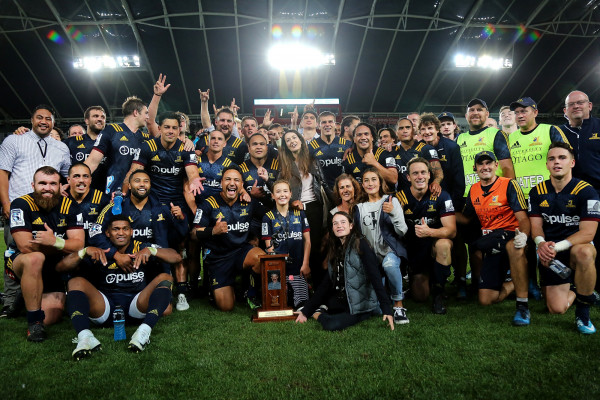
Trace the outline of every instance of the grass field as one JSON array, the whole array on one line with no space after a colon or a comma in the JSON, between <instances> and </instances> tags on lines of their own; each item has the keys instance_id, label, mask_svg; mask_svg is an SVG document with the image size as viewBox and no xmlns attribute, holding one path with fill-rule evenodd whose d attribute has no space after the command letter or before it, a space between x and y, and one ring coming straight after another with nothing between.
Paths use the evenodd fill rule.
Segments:
<instances>
[{"instance_id":1,"label":"grass field","mask_svg":"<svg viewBox=\"0 0 600 400\"><path fill-rule=\"evenodd\" d=\"M112 342L112 329L93 330L104 347L89 359L74 363L71 358L75 333L67 319L48 329L50 339L39 345L25 340L26 322L24 318L0 321L0 362L3 378L0 382L2 397L8 399L209 399L276 399L280 398L317 399L333 398L350 399L600 399L600 334L585 337L575 331L573 309L563 316L548 315L541 300L531 302L532 325L524 328L513 328L510 323L514 310L514 300L485 309L473 302L461 303L451 300L447 316L432 315L429 306L406 301L410 323L391 332L378 317L344 331L333 333L324 332L314 320L302 325L291 322L252 324L250 311L240 303L232 313L218 312L203 299L191 301L191 310L174 314L161 320L153 332L151 343L142 354L129 354L126 342ZM600 325L599 309L593 309L591 319ZM128 338L136 327L127 327Z\"/></svg>"}]
</instances>

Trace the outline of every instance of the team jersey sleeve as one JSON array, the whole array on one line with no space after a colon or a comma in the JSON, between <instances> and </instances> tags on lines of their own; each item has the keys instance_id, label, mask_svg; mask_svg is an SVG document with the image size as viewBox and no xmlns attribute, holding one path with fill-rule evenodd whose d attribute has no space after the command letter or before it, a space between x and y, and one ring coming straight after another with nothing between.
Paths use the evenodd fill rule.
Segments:
<instances>
[{"instance_id":1,"label":"team jersey sleeve","mask_svg":"<svg viewBox=\"0 0 600 400\"><path fill-rule=\"evenodd\" d=\"M470 189L469 192L466 198L465 197L465 202L462 213L467 217L472 217L476 216L476 212L471 200Z\"/></svg>"},{"instance_id":2,"label":"team jersey sleeve","mask_svg":"<svg viewBox=\"0 0 600 400\"><path fill-rule=\"evenodd\" d=\"M493 150L494 148L494 153L498 160L511 159L507 138L500 129L496 134L494 141Z\"/></svg>"},{"instance_id":3,"label":"team jersey sleeve","mask_svg":"<svg viewBox=\"0 0 600 400\"><path fill-rule=\"evenodd\" d=\"M519 184L515 180L511 180L507 187L507 196L508 202L510 207L515 213L521 211L527 211L527 205L525 197Z\"/></svg>"},{"instance_id":4,"label":"team jersey sleeve","mask_svg":"<svg viewBox=\"0 0 600 400\"><path fill-rule=\"evenodd\" d=\"M32 232L32 226L31 209L30 205L27 201L22 198L17 198L11 203L10 216L10 230L11 234L17 232L21 231L25 231Z\"/></svg>"},{"instance_id":5,"label":"team jersey sleeve","mask_svg":"<svg viewBox=\"0 0 600 400\"><path fill-rule=\"evenodd\" d=\"M440 218L451 215L455 215L455 210L453 202L450 196L446 191L442 191L437 199L438 204L436 209L440 210Z\"/></svg>"},{"instance_id":6,"label":"team jersey sleeve","mask_svg":"<svg viewBox=\"0 0 600 400\"><path fill-rule=\"evenodd\" d=\"M590 185L583 188L577 197L578 197L578 209L580 213L581 221L593 221L600 222L600 199L595 189Z\"/></svg>"},{"instance_id":7,"label":"team jersey sleeve","mask_svg":"<svg viewBox=\"0 0 600 400\"><path fill-rule=\"evenodd\" d=\"M538 186L534 186L536 187L532 188L529 194L528 205L528 213L530 217L540 217L541 215L540 206L539 208L540 197L538 193Z\"/></svg>"},{"instance_id":8,"label":"team jersey sleeve","mask_svg":"<svg viewBox=\"0 0 600 400\"><path fill-rule=\"evenodd\" d=\"M262 240L270 240L272 239L273 231L272 226L271 219L268 214L270 214L273 212L268 212L270 213L265 214L262 220L261 232Z\"/></svg>"},{"instance_id":9,"label":"team jersey sleeve","mask_svg":"<svg viewBox=\"0 0 600 400\"><path fill-rule=\"evenodd\" d=\"M550 136L551 142L562 142L570 144L566 136L562 130L557 126L551 126L550 131Z\"/></svg>"},{"instance_id":10,"label":"team jersey sleeve","mask_svg":"<svg viewBox=\"0 0 600 400\"><path fill-rule=\"evenodd\" d=\"M110 249L108 253L107 252L107 257L113 257L117 250L111 243L108 239L104 233L107 230L109 221L112 214L112 208L114 204L111 202L102 210L95 224L92 224L88 232L89 236L89 241L90 245L103 249Z\"/></svg>"},{"instance_id":11,"label":"team jersey sleeve","mask_svg":"<svg viewBox=\"0 0 600 400\"><path fill-rule=\"evenodd\" d=\"M67 230L74 229L83 229L84 223L83 218L83 214L82 214L78 203L72 200L67 216Z\"/></svg>"},{"instance_id":12,"label":"team jersey sleeve","mask_svg":"<svg viewBox=\"0 0 600 400\"><path fill-rule=\"evenodd\" d=\"M97 138L93 148L99 151L104 155L109 155L112 148L112 144L110 140L111 136L114 134L114 129L110 128L110 125L107 125L103 131L99 134Z\"/></svg>"},{"instance_id":13,"label":"team jersey sleeve","mask_svg":"<svg viewBox=\"0 0 600 400\"><path fill-rule=\"evenodd\" d=\"M208 135L203 135L198 139L196 143L195 150L198 150L203 152L204 154L204 151L209 144L208 141Z\"/></svg>"},{"instance_id":14,"label":"team jersey sleeve","mask_svg":"<svg viewBox=\"0 0 600 400\"><path fill-rule=\"evenodd\" d=\"M141 145L141 148L139 152L135 154L132 163L134 163L138 164L142 166L146 166L148 162L152 157L152 153L153 153L150 148L148 141L144 141Z\"/></svg>"},{"instance_id":15,"label":"team jersey sleeve","mask_svg":"<svg viewBox=\"0 0 600 400\"><path fill-rule=\"evenodd\" d=\"M197 156L194 151L185 151L185 149L182 153L182 157L185 161L185 166L196 166L198 165L198 161Z\"/></svg>"},{"instance_id":16,"label":"team jersey sleeve","mask_svg":"<svg viewBox=\"0 0 600 400\"><path fill-rule=\"evenodd\" d=\"M425 145L421 151L421 153L425 159L427 159L429 162L434 161L439 161L439 156L436 149L433 146L429 145Z\"/></svg>"},{"instance_id":17,"label":"team jersey sleeve","mask_svg":"<svg viewBox=\"0 0 600 400\"><path fill-rule=\"evenodd\" d=\"M379 163L384 167L387 168L392 168L396 169L397 168L396 161L392 153L389 152L382 149L381 150L380 154L376 158ZM379 152L380 149L379 149L375 152Z\"/></svg>"},{"instance_id":18,"label":"team jersey sleeve","mask_svg":"<svg viewBox=\"0 0 600 400\"><path fill-rule=\"evenodd\" d=\"M210 221L210 212L212 208L208 200L204 200L197 209L195 217L193 222L194 222L195 227L199 228L200 227L209 227Z\"/></svg>"},{"instance_id":19,"label":"team jersey sleeve","mask_svg":"<svg viewBox=\"0 0 600 400\"><path fill-rule=\"evenodd\" d=\"M309 232L310 230L310 228L308 220L304 212L301 209L300 214L302 226L302 232Z\"/></svg>"}]
</instances>

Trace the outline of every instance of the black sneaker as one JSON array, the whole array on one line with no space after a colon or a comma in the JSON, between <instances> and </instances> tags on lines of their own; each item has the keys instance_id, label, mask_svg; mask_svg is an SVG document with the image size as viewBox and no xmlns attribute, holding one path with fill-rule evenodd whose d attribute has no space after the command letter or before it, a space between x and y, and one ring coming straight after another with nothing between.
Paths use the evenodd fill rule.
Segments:
<instances>
[{"instance_id":1,"label":"black sneaker","mask_svg":"<svg viewBox=\"0 0 600 400\"><path fill-rule=\"evenodd\" d=\"M30 324L28 327L27 338L28 341L35 342L42 342L46 339L47 335L45 329L45 328L42 322L36 322L38 323Z\"/></svg>"},{"instance_id":2,"label":"black sneaker","mask_svg":"<svg viewBox=\"0 0 600 400\"><path fill-rule=\"evenodd\" d=\"M395 325L396 324L408 324L409 320L406 314L406 309L403 307L393 307L394 313L393 317Z\"/></svg>"},{"instance_id":3,"label":"black sneaker","mask_svg":"<svg viewBox=\"0 0 600 400\"><path fill-rule=\"evenodd\" d=\"M445 297L443 294L439 294L434 297L432 310L434 314L439 314L441 315L446 314L447 310L446 311Z\"/></svg>"}]
</instances>

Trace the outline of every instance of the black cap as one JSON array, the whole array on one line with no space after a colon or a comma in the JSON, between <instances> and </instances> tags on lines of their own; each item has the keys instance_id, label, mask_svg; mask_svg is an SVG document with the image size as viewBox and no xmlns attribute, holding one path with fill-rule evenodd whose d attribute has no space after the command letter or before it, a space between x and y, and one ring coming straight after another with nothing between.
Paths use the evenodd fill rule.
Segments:
<instances>
[{"instance_id":1,"label":"black cap","mask_svg":"<svg viewBox=\"0 0 600 400\"><path fill-rule=\"evenodd\" d=\"M455 118L453 114L449 112L442 112L442 113L438 115L438 120L442 121L443 120L451 120L454 122L456 122Z\"/></svg>"},{"instance_id":2,"label":"black cap","mask_svg":"<svg viewBox=\"0 0 600 400\"><path fill-rule=\"evenodd\" d=\"M494 153L490 151L484 151L477 153L474 158L474 161L476 165L484 159L489 159L493 161L497 161L497 159Z\"/></svg>"},{"instance_id":3,"label":"black cap","mask_svg":"<svg viewBox=\"0 0 600 400\"><path fill-rule=\"evenodd\" d=\"M513 111L518 107L531 107L535 110L537 110L537 104L534 100L529 97L524 97L510 104L510 110Z\"/></svg>"},{"instance_id":4,"label":"black cap","mask_svg":"<svg viewBox=\"0 0 600 400\"><path fill-rule=\"evenodd\" d=\"M469 108L473 106L474 105L479 104L483 106L484 108L489 109L485 101L481 99L477 98L473 98L475 99L470 100L468 104L467 103L467 108Z\"/></svg>"}]
</instances>

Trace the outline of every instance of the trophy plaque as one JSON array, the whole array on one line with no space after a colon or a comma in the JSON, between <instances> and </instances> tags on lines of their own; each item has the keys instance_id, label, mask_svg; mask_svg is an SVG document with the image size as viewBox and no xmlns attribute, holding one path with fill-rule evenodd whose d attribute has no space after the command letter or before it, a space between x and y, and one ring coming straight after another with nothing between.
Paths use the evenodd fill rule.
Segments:
<instances>
[{"instance_id":1,"label":"trophy plaque","mask_svg":"<svg viewBox=\"0 0 600 400\"><path fill-rule=\"evenodd\" d=\"M253 316L252 322L263 322L295 319L297 317L293 314L293 310L287 306L287 290L285 270L287 254L277 254L273 255L265 255L259 256L261 269L262 295L262 307L257 310L257 315Z\"/></svg>"}]
</instances>

